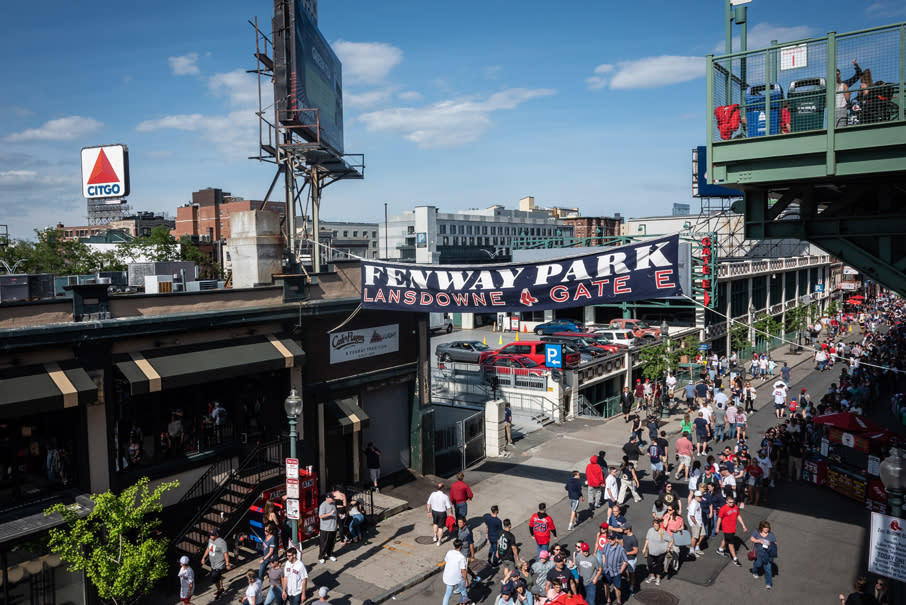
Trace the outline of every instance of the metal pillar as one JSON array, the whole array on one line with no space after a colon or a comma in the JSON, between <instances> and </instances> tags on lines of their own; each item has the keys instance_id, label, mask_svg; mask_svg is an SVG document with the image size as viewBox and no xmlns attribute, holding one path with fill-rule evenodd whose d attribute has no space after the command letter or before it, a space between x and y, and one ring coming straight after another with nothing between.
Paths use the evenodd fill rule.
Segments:
<instances>
[{"instance_id":1,"label":"metal pillar","mask_svg":"<svg viewBox=\"0 0 906 605\"><path fill-rule=\"evenodd\" d=\"M313 166L310 169L310 187L312 203L313 241L312 260L313 272L317 274L321 271L320 254L320 228L319 209L321 194L321 183L317 167Z\"/></svg>"},{"instance_id":2,"label":"metal pillar","mask_svg":"<svg viewBox=\"0 0 906 605\"><path fill-rule=\"evenodd\" d=\"M286 268L289 273L293 273L296 271L297 259L295 245L296 226L295 223L295 179L293 169L293 163L291 155L287 153L284 158L285 209L286 223L287 227L286 236L287 236L286 247L288 259L290 266Z\"/></svg>"},{"instance_id":3,"label":"metal pillar","mask_svg":"<svg viewBox=\"0 0 906 605\"><path fill-rule=\"evenodd\" d=\"M289 434L290 448L289 457L293 459L297 459L297 447L296 449L297 441L297 431L296 433L297 419L294 417L288 417L289 427ZM298 541L298 519L291 519L291 539L294 541Z\"/></svg>"},{"instance_id":4,"label":"metal pillar","mask_svg":"<svg viewBox=\"0 0 906 605\"><path fill-rule=\"evenodd\" d=\"M726 341L726 350L728 358L733 353L732 344L731 331L733 327L732 318L732 287L733 279L727 278L725 291L726 295L725 316L726 314L726 333L725 337Z\"/></svg>"}]
</instances>

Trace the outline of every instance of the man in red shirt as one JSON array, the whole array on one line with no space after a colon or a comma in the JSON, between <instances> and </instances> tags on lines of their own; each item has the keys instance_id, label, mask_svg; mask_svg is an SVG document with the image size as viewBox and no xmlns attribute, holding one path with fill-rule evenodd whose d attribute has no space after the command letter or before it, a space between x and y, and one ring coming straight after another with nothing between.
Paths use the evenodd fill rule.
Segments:
<instances>
[{"instance_id":1,"label":"man in red shirt","mask_svg":"<svg viewBox=\"0 0 906 605\"><path fill-rule=\"evenodd\" d=\"M726 504L720 508L718 515L720 522L723 535L721 545L716 553L721 556L728 556L724 547L728 547L733 560L734 565L741 567L741 563L738 561L735 547L737 538L735 534L736 530L737 522L742 526L744 532L747 532L747 528L741 516L739 509L736 505L735 498L731 496L726 499Z\"/></svg>"},{"instance_id":2,"label":"man in red shirt","mask_svg":"<svg viewBox=\"0 0 906 605\"><path fill-rule=\"evenodd\" d=\"M456 476L457 480L450 486L449 496L450 500L454 507L457 517L461 516L467 518L468 503L473 497L473 493L469 486L464 481L464 474L460 472Z\"/></svg>"},{"instance_id":3,"label":"man in red shirt","mask_svg":"<svg viewBox=\"0 0 906 605\"><path fill-rule=\"evenodd\" d=\"M589 510L593 511L600 506L601 502L602 487L604 483L604 478L603 471L597 461L597 456L592 456L589 463L586 467L585 472L588 489L588 496L587 500L589 505Z\"/></svg>"},{"instance_id":4,"label":"man in red shirt","mask_svg":"<svg viewBox=\"0 0 906 605\"><path fill-rule=\"evenodd\" d=\"M546 504L542 502L538 506L538 512L532 515L529 522L529 529L538 546L538 556L544 550L549 550L551 535L556 536L556 528L552 518L546 514Z\"/></svg>"}]
</instances>

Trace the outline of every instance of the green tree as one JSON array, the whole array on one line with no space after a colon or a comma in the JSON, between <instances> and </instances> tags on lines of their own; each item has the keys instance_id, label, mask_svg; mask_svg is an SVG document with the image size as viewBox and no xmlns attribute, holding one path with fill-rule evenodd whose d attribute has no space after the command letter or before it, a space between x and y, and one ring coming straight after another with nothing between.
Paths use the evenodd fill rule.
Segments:
<instances>
[{"instance_id":1,"label":"green tree","mask_svg":"<svg viewBox=\"0 0 906 605\"><path fill-rule=\"evenodd\" d=\"M662 380L666 376L668 369L675 374L678 367L680 353L671 346L671 350L668 351L667 341L662 341L643 348L640 352L640 359L642 363L642 377L654 380Z\"/></svg>"},{"instance_id":2,"label":"green tree","mask_svg":"<svg viewBox=\"0 0 906 605\"><path fill-rule=\"evenodd\" d=\"M832 316L836 315L839 311L838 304L836 300L831 300L827 306L826 313L828 316Z\"/></svg>"},{"instance_id":3,"label":"green tree","mask_svg":"<svg viewBox=\"0 0 906 605\"><path fill-rule=\"evenodd\" d=\"M49 229L42 231L35 231L36 241L27 241L21 240L13 242L0 253L0 257L12 267L18 261L22 261L18 266L17 271L25 273L51 273L57 275L91 274L98 271L125 270L125 265L118 260L113 252L98 252L93 250L83 242L76 240L65 240L61 230Z\"/></svg>"},{"instance_id":4,"label":"green tree","mask_svg":"<svg viewBox=\"0 0 906 605\"><path fill-rule=\"evenodd\" d=\"M731 349L737 352L749 348L750 344L748 337L748 326L741 323L734 323L730 330Z\"/></svg>"},{"instance_id":5,"label":"green tree","mask_svg":"<svg viewBox=\"0 0 906 605\"><path fill-rule=\"evenodd\" d=\"M119 246L116 256L127 264L141 261L160 262L166 262L180 260L180 246L171 233L169 227L162 225L155 226L148 236L135 238L129 242Z\"/></svg>"},{"instance_id":6,"label":"green tree","mask_svg":"<svg viewBox=\"0 0 906 605\"><path fill-rule=\"evenodd\" d=\"M153 491L149 489L149 480L146 476L117 495L110 491L92 496L95 506L86 517L81 518L66 505L59 503L45 510L45 515L56 513L62 515L65 525L49 531L49 546L67 565L70 572L84 572L102 600L115 605L127 605L135 602L149 591L167 572L167 555L168 539L157 536L155 531L160 523L158 516L162 509L161 496L178 485L177 481L160 484Z\"/></svg>"}]
</instances>

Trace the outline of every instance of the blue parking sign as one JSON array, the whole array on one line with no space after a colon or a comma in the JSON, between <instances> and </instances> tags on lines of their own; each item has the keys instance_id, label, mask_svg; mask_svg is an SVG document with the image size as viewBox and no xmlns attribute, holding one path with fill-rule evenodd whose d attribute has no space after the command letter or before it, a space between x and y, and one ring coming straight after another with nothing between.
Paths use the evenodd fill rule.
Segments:
<instances>
[{"instance_id":1,"label":"blue parking sign","mask_svg":"<svg viewBox=\"0 0 906 605\"><path fill-rule=\"evenodd\" d=\"M545 344L545 366L552 368L562 368L562 345L558 344Z\"/></svg>"}]
</instances>

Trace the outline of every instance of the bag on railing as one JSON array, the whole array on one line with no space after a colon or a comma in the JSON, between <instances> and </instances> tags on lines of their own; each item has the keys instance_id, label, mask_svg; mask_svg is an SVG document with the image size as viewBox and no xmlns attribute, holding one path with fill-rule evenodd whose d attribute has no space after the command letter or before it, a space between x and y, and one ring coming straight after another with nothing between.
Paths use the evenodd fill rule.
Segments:
<instances>
[{"instance_id":1,"label":"bag on railing","mask_svg":"<svg viewBox=\"0 0 906 605\"><path fill-rule=\"evenodd\" d=\"M721 139L725 140L729 140L738 129L740 125L739 104L731 104L733 105L722 106L715 108L715 114Z\"/></svg>"}]
</instances>

